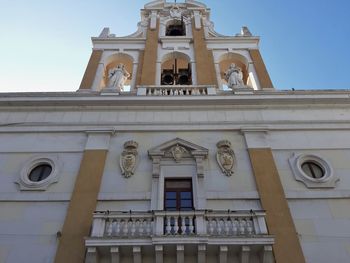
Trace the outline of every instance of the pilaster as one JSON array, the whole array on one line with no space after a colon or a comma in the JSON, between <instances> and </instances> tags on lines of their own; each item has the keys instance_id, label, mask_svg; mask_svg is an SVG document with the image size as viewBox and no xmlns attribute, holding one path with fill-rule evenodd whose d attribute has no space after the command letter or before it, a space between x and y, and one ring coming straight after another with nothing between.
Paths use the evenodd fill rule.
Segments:
<instances>
[{"instance_id":1,"label":"pilaster","mask_svg":"<svg viewBox=\"0 0 350 263\"><path fill-rule=\"evenodd\" d=\"M99 65L103 52L103 50L93 50L88 64L81 83L80 86L79 90L84 89L92 89L94 83L95 77L97 74L97 70L98 72Z\"/></svg>"},{"instance_id":2,"label":"pilaster","mask_svg":"<svg viewBox=\"0 0 350 263\"><path fill-rule=\"evenodd\" d=\"M242 129L246 142L259 194L263 209L266 210L266 221L270 234L275 236L275 243L273 247L276 263L301 263L305 261L297 233L280 178L268 140L268 130L263 127L261 128L250 128ZM269 262L267 258L265 262Z\"/></svg>"},{"instance_id":3,"label":"pilaster","mask_svg":"<svg viewBox=\"0 0 350 263\"><path fill-rule=\"evenodd\" d=\"M86 136L88 136L79 171L76 180L67 212L62 231L62 235L59 241L55 259L55 263L73 263L82 262L85 256L85 252L84 237L89 236L93 218L93 213L96 209L97 199L105 165L110 138L113 132L109 131L89 131ZM97 262L92 260L98 254L93 252L93 248L89 248L90 252L88 254L87 262Z\"/></svg>"},{"instance_id":4,"label":"pilaster","mask_svg":"<svg viewBox=\"0 0 350 263\"><path fill-rule=\"evenodd\" d=\"M261 84L261 89L274 89L274 87L266 67L259 50L257 49L254 49L250 50L250 55L254 64L255 68L259 80L260 86Z\"/></svg>"}]
</instances>

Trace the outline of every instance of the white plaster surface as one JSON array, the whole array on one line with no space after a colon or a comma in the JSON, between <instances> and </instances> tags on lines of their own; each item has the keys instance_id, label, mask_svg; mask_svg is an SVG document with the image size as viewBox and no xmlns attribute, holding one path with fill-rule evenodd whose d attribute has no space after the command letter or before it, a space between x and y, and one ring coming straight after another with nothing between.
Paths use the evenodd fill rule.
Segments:
<instances>
[{"instance_id":1,"label":"white plaster surface","mask_svg":"<svg viewBox=\"0 0 350 263\"><path fill-rule=\"evenodd\" d=\"M349 262L349 252L348 247L350 236L350 216L348 206L350 200L329 200L325 199L313 200L289 200L289 204L290 208L307 262L319 262L323 263L330 262L344 263Z\"/></svg>"},{"instance_id":2,"label":"white plaster surface","mask_svg":"<svg viewBox=\"0 0 350 263\"><path fill-rule=\"evenodd\" d=\"M0 202L0 253L0 262L6 263L23 262L39 262L48 263L53 261L55 254L58 241L56 237L56 233L61 230L65 218L68 202L48 202L34 203L12 202Z\"/></svg>"}]
</instances>

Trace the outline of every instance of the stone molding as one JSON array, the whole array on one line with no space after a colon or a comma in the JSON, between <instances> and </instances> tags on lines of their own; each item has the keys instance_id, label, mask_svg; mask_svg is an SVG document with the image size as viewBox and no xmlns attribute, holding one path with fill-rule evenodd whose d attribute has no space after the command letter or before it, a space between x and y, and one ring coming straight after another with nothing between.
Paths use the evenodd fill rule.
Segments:
<instances>
[{"instance_id":1,"label":"stone molding","mask_svg":"<svg viewBox=\"0 0 350 263\"><path fill-rule=\"evenodd\" d=\"M291 167L291 169L296 180L303 183L307 188L336 188L336 183L340 180L335 174L331 164L324 158L317 155L311 154L298 154L294 153L288 160ZM305 173L302 168L302 164L305 162L314 162L322 168L324 172L324 176L318 179L312 178Z\"/></svg>"},{"instance_id":2,"label":"stone molding","mask_svg":"<svg viewBox=\"0 0 350 263\"><path fill-rule=\"evenodd\" d=\"M15 183L19 185L20 190L27 191L43 191L47 190L49 186L53 184L58 182L59 178L59 173L63 164L59 160L59 158L55 155L36 155L28 160L24 165L20 173L19 177ZM49 176L45 179L41 181L37 182L31 181L29 177L30 172L36 167L43 164L47 164L51 166L52 170Z\"/></svg>"},{"instance_id":3,"label":"stone molding","mask_svg":"<svg viewBox=\"0 0 350 263\"><path fill-rule=\"evenodd\" d=\"M200 177L204 176L204 172L203 161L207 158L208 154L208 149L205 148L184 140L179 138L177 138L162 144L161 145L151 149L148 152L149 156L153 161L153 177L159 178L160 172L161 160L169 160L173 159L178 163L184 160L189 159L193 159L196 161L197 175ZM186 150L180 160L177 161L174 157L173 152L174 147L181 147Z\"/></svg>"}]
</instances>

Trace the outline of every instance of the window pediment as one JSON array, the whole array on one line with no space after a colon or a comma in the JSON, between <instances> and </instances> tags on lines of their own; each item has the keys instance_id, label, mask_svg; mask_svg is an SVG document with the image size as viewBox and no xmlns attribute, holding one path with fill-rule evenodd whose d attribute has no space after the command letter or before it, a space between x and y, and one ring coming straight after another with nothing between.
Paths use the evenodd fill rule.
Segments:
<instances>
[{"instance_id":1,"label":"window pediment","mask_svg":"<svg viewBox=\"0 0 350 263\"><path fill-rule=\"evenodd\" d=\"M193 158L197 156L201 156L205 158L207 157L208 153L208 149L184 140L179 138L174 138L176 139L171 140L149 150L148 153L151 158L154 156L158 156L164 158L173 158L174 150L181 150L183 153L184 158Z\"/></svg>"},{"instance_id":2,"label":"window pediment","mask_svg":"<svg viewBox=\"0 0 350 263\"><path fill-rule=\"evenodd\" d=\"M173 160L177 163L180 163L189 159L194 159L196 163L197 171L197 176L204 176L204 172L203 161L208 155L208 149L184 140L179 138L174 138L176 139L171 140L149 150L148 153L153 162L153 177L159 177L160 172L161 160Z\"/></svg>"}]
</instances>

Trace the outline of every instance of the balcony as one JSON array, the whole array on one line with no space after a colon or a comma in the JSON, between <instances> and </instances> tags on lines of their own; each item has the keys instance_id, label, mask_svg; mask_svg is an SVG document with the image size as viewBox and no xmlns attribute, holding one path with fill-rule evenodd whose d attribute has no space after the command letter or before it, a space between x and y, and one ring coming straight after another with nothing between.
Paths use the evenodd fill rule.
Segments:
<instances>
[{"instance_id":1,"label":"balcony","mask_svg":"<svg viewBox=\"0 0 350 263\"><path fill-rule=\"evenodd\" d=\"M98 262L100 257L107 262L141 262L148 259L152 262L163 262L167 258L177 258L176 262L185 262L185 255L189 258L197 258L196 262L205 262L205 258L209 262L226 262L232 258L239 258L239 262L250 262L249 258L255 262L273 262L272 249L273 237L268 234L265 221L265 213L261 211L238 212L230 211L155 211L151 212L95 212L91 236L86 239L87 254L86 263Z\"/></svg>"}]
</instances>

